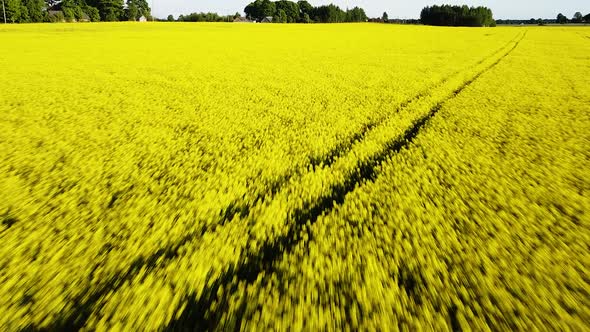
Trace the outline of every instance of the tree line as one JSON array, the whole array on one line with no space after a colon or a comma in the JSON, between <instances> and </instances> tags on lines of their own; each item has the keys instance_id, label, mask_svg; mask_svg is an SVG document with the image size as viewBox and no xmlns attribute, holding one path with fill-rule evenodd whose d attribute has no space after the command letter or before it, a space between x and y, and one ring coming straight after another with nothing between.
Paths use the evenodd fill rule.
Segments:
<instances>
[{"instance_id":1,"label":"tree line","mask_svg":"<svg viewBox=\"0 0 590 332\"><path fill-rule=\"evenodd\" d=\"M129 20L134 21L143 16L147 18L151 18L151 10L146 0L45 0L4 0L4 10L6 14L6 21L12 23L24 23L74 21L125 21Z\"/></svg>"},{"instance_id":2,"label":"tree line","mask_svg":"<svg viewBox=\"0 0 590 332\"><path fill-rule=\"evenodd\" d=\"M233 22L234 19L242 16L238 13L231 15L223 16L216 13L210 12L206 12L208 13L202 12L198 13L194 12L196 13L192 13L184 15L179 15L176 21L183 22ZM170 14L165 21L175 21L174 17Z\"/></svg>"},{"instance_id":3,"label":"tree line","mask_svg":"<svg viewBox=\"0 0 590 332\"><path fill-rule=\"evenodd\" d=\"M296 1L298 2L283 0L278 1L262 0L256 0L245 7L244 11L248 19L260 22L268 18L272 18L272 22L279 23L329 23L352 22L365 22L368 18L364 10L360 7L344 10L337 6L332 4L319 6L315 7L307 1Z\"/></svg>"},{"instance_id":4,"label":"tree line","mask_svg":"<svg viewBox=\"0 0 590 332\"><path fill-rule=\"evenodd\" d=\"M443 26L467 26L472 27L495 26L496 22L493 18L493 14L491 9L482 6L476 7L470 7L466 5L460 6L443 5L441 6L435 5L426 7L421 11L420 18L421 22L426 25Z\"/></svg>"},{"instance_id":5,"label":"tree line","mask_svg":"<svg viewBox=\"0 0 590 332\"><path fill-rule=\"evenodd\" d=\"M364 10L360 7L344 10L334 4L318 6L313 6L307 1L286 1L255 0L247 5L244 10L248 19L260 21L270 17L272 22L281 23L314 23L366 22L364 21L409 24L419 24L446 26L495 26L495 24L537 24L541 25L555 23L565 24L570 23L590 23L590 13L584 16L581 12L576 12L571 19L560 13L556 19L504 20L494 21L491 9L484 7L453 6L447 5L426 7L421 11L420 20L390 20L385 12L382 17L369 20ZM22 23L76 21L134 21L143 16L147 19L152 19L149 5L147 0L2 0L8 23ZM180 15L177 20L189 22L230 22L242 15L238 14L223 16L216 13L192 13L187 15ZM174 22L174 17L170 14L166 20Z\"/></svg>"},{"instance_id":6,"label":"tree line","mask_svg":"<svg viewBox=\"0 0 590 332\"><path fill-rule=\"evenodd\" d=\"M568 23L578 24L583 23L590 24L590 13L584 16L581 12L576 12L571 19L568 18L564 15L562 13L558 14L556 18L552 19L532 18L528 20L516 19L502 19L496 20L498 25L519 25L523 24L536 25L559 24L570 24Z\"/></svg>"},{"instance_id":7,"label":"tree line","mask_svg":"<svg viewBox=\"0 0 590 332\"><path fill-rule=\"evenodd\" d=\"M578 23L576 24L583 23L590 23L590 13L584 16L581 12L576 12L572 18L573 19L568 19L566 16L561 13L559 13L556 19L556 23L562 24L573 23Z\"/></svg>"}]
</instances>

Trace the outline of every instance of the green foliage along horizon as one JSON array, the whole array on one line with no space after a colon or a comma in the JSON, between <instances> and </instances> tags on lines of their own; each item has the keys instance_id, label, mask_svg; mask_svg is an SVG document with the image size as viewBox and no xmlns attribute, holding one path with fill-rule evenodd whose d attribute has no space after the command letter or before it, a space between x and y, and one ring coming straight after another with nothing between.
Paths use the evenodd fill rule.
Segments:
<instances>
[{"instance_id":1,"label":"green foliage along horizon","mask_svg":"<svg viewBox=\"0 0 590 332\"><path fill-rule=\"evenodd\" d=\"M198 13L194 12L186 15L179 15L177 21L182 22L232 22L235 17L235 15L222 16L216 13L210 12L206 12L208 13L202 12ZM170 19L167 20L170 21Z\"/></svg>"},{"instance_id":2,"label":"green foliage along horizon","mask_svg":"<svg viewBox=\"0 0 590 332\"><path fill-rule=\"evenodd\" d=\"M147 0L66 0L59 1L52 0L5 0L5 7L7 23L34 23L47 22L102 21L124 21L129 20L133 21L138 20L142 15L149 19L151 16L151 9L148 4Z\"/></svg>"},{"instance_id":3,"label":"green foliage along horizon","mask_svg":"<svg viewBox=\"0 0 590 332\"><path fill-rule=\"evenodd\" d=\"M5 13L7 23L71 22L80 21L137 21L142 16L152 20L151 10L147 0L4 0ZM359 7L344 10L333 4L315 7L305 0L296 1L281 0L277 1L265 0L256 0L247 5L244 10L248 19L259 21L271 16L274 23L332 23L378 21L386 22L390 21L386 13L380 18L369 20L364 9ZM484 7L452 6L448 5L434 6L423 8L421 15L420 22L426 25L453 26L495 26L496 22L500 24L517 24L525 20L494 20L491 9ZM177 21L194 22L231 22L241 14L223 16L213 12L203 13L195 13L185 15L179 15ZM556 19L536 19L534 24L555 23L590 23L590 13L585 15L581 12L575 12L571 19L560 13ZM166 21L175 21L173 17L168 16ZM533 19L526 21L526 23L531 23Z\"/></svg>"},{"instance_id":4,"label":"green foliage along horizon","mask_svg":"<svg viewBox=\"0 0 590 332\"><path fill-rule=\"evenodd\" d=\"M284 0L274 2L269 0L256 0L247 5L244 9L247 18L257 21L261 21L268 17L273 17L272 21L278 23L332 23L355 22L365 22L368 18L364 9L359 7L352 8L345 11L333 4L325 5L314 7L307 1L302 0L297 2Z\"/></svg>"},{"instance_id":5,"label":"green foliage along horizon","mask_svg":"<svg viewBox=\"0 0 590 332\"><path fill-rule=\"evenodd\" d=\"M433 6L428 6L423 9L420 15L421 22L426 25L443 26L465 26L476 27L495 26L492 10L486 7L481 6L477 7L468 7L467 5L459 6L443 5L441 6L435 5Z\"/></svg>"}]
</instances>

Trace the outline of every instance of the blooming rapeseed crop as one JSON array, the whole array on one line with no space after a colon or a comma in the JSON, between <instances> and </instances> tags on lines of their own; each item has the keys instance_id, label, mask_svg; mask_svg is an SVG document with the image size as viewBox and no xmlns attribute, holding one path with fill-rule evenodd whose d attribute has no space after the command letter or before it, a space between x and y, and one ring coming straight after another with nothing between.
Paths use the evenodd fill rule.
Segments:
<instances>
[{"instance_id":1,"label":"blooming rapeseed crop","mask_svg":"<svg viewBox=\"0 0 590 332\"><path fill-rule=\"evenodd\" d=\"M27 328L66 329L260 328L328 329L500 327L516 329L537 326L584 328L588 321L588 227L588 152L590 115L589 47L580 28L557 29L539 28L456 29L365 24L319 25L139 24L113 24L1 26L3 47L0 51L0 115L0 241L0 327L10 330Z\"/></svg>"}]
</instances>

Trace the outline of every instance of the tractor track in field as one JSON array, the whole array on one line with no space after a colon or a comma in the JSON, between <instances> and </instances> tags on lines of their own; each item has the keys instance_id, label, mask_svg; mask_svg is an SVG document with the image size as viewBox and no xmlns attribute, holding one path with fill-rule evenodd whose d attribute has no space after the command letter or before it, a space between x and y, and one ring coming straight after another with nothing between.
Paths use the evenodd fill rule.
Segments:
<instances>
[{"instance_id":1,"label":"tractor track in field","mask_svg":"<svg viewBox=\"0 0 590 332\"><path fill-rule=\"evenodd\" d=\"M245 282L248 286L257 281L263 271L262 285L270 283L270 276L277 271L277 264L285 253L289 254L299 243L298 235L302 232L307 225L313 225L320 216L330 212L336 204L343 203L348 193L352 192L358 185L366 181L374 181L379 174L379 166L389 158L410 145L420 132L447 102L454 98L484 74L498 65L515 50L526 35L526 31L510 49L494 62L465 82L449 96L435 105L428 114L417 120L414 125L406 130L401 138L388 143L382 152L367 162L359 166L354 174L343 183L335 186L330 194L302 209L294 212L293 217L289 224L292 226L286 236L282 236L276 241L264 244L257 254L247 258L245 263L236 268L232 267L224 274L203 291L201 296L190 295L187 299L188 304L180 317L169 324L168 330L218 330L239 329L242 321L246 320L245 314L247 301L242 299L234 326L222 326L222 319L229 308L230 297L238 290L238 282ZM216 310L210 311L210 305L213 301L217 303ZM219 298L218 291L222 287L224 291Z\"/></svg>"},{"instance_id":2,"label":"tractor track in field","mask_svg":"<svg viewBox=\"0 0 590 332\"><path fill-rule=\"evenodd\" d=\"M84 326L97 304L107 293L116 291L128 281L134 278L146 266L150 271L157 267L157 263L171 260L178 256L179 250L186 245L200 238L207 232L214 232L216 228L230 222L237 216L242 218L248 216L252 207L258 203L270 200L288 183L290 179L302 174L295 173L286 175L279 180L271 184L269 190L257 196L252 204L238 200L231 203L219 213L219 222L210 226L205 226L187 233L172 244L158 250L146 257L138 257L130 263L128 269L116 274L103 284L89 296L82 295L72 300L76 311L57 319L51 326L50 330L78 330ZM310 158L309 164L314 167L331 165L338 157L346 153L356 142L360 141L373 129L378 126L380 121L365 124L361 130L343 143L339 144L320 158ZM395 113L404 108L414 100L421 98L427 93L425 90L403 102L396 107ZM435 86L442 84L449 79L445 78L439 82Z\"/></svg>"},{"instance_id":3,"label":"tractor track in field","mask_svg":"<svg viewBox=\"0 0 590 332\"><path fill-rule=\"evenodd\" d=\"M343 182L333 187L331 193L320 200L294 212L289 224L293 225L286 236L282 236L275 242L265 243L258 254L245 259L245 263L236 268L231 267L198 297L191 294L187 299L188 305L179 319L172 322L168 328L175 330L196 329L212 329L219 326L223 309L211 314L207 313L210 303L216 298L218 289L223 285L227 285L235 276L250 283L256 280L260 272L271 270L273 265L281 256L284 251L289 252L298 242L295 237L308 221L313 224L319 216L333 208L335 202L339 204L343 202L347 194L363 181L373 181L378 175L378 166L385 160L410 144L424 125L435 115L445 102L453 98L485 72L498 64L515 49L526 34L526 31L519 40L512 40L498 50L468 68L475 67L503 52L510 44L516 43L494 63L467 81L452 96L433 107L428 114L419 119L399 137L385 146L383 151L366 162L358 165L354 173ZM151 271L179 256L180 249L203 236L207 232L214 232L217 227L229 222L237 216L242 217L248 216L252 207L258 203L273 199L292 178L302 174L295 172L285 176L270 186L270 190L257 196L253 203L236 201L220 212L220 222L212 226L206 226L188 233L173 243L145 257L139 257L131 262L126 270L117 273L92 291L70 299L73 309L59 317L51 323L48 330L78 330L84 326L92 314L100 305L108 293L115 292L127 282L133 279L143 270ZM427 96L429 91L442 85L461 72L454 72L437 83L398 105L395 111L378 120L364 125L361 130L336 146L320 158L310 159L310 165L314 167L330 167L340 157L347 153L370 133L389 118L415 101ZM228 308L223 299L220 308ZM38 328L30 326L33 330Z\"/></svg>"}]
</instances>

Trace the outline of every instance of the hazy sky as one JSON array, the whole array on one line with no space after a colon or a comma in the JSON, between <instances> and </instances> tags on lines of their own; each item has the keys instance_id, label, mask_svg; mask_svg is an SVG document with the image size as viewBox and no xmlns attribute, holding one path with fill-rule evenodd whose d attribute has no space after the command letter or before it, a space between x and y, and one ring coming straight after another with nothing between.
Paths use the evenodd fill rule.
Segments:
<instances>
[{"instance_id":1,"label":"hazy sky","mask_svg":"<svg viewBox=\"0 0 590 332\"><path fill-rule=\"evenodd\" d=\"M560 11L570 19L577 10L585 15L590 13L590 0L439 0L404 0L307 0L313 5L333 3L338 5L342 8L359 6L365 9L369 17L381 16L384 11L388 13L390 18L417 18L422 8L427 5L438 4L457 4L482 5L492 8L495 19L506 18L517 18L521 19L538 18L555 18ZM153 9L153 13L158 17L164 17L170 14L174 15L210 11L222 14L232 14L236 12L243 12L243 8L252 0L148 0Z\"/></svg>"}]
</instances>

